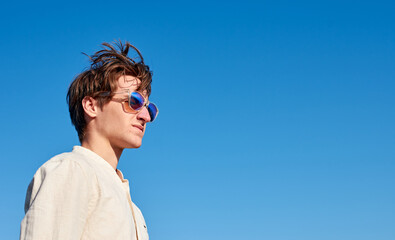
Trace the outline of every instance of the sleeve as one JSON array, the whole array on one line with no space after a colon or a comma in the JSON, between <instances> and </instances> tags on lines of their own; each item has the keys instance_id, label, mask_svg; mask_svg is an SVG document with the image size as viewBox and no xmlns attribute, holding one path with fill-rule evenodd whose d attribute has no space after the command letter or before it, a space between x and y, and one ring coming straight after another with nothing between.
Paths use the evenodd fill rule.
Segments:
<instances>
[{"instance_id":1,"label":"sleeve","mask_svg":"<svg viewBox=\"0 0 395 240\"><path fill-rule=\"evenodd\" d=\"M20 240L25 240L38 239L36 240L63 239L80 239L82 235L86 221L93 206L94 193L93 189L92 180L83 169L78 162L70 160L64 160L49 162L41 167L36 173L27 190L25 205L25 216L21 224Z\"/></svg>"}]
</instances>

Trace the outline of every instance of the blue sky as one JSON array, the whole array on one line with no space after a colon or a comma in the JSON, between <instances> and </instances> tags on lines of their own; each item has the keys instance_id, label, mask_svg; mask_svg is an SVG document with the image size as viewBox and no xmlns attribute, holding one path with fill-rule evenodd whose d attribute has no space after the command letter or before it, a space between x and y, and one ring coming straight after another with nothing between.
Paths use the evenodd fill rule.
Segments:
<instances>
[{"instance_id":1,"label":"blue sky","mask_svg":"<svg viewBox=\"0 0 395 240\"><path fill-rule=\"evenodd\" d=\"M391 1L285 1L203 1L197 2L175 1L158 2L126 1L117 2L99 1L75 2L33 1L5 2L0 9L1 91L0 97L1 117L0 122L3 170L1 176L0 230L5 239L17 239L23 212L25 191L36 169L53 155L70 150L79 140L70 122L65 98L68 86L74 77L88 66L88 60L81 52L91 54L100 49L100 43L126 39L139 48L154 73L152 101L158 104L160 111L157 121L149 126L141 149L125 151L118 166L131 181L132 197L145 216L151 239L172 240L196 239L347 240L395 239L395 107L395 14L395 4Z\"/></svg>"}]
</instances>

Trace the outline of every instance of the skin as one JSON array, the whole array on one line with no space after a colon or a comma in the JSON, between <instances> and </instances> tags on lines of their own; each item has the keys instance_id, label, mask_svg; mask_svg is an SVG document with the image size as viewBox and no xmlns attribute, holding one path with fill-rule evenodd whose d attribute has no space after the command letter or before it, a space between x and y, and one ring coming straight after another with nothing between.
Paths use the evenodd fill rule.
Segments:
<instances>
[{"instance_id":1,"label":"skin","mask_svg":"<svg viewBox=\"0 0 395 240\"><path fill-rule=\"evenodd\" d=\"M85 137L80 145L96 153L104 159L116 170L121 154L125 148L139 148L142 143L142 139L145 133L146 123L150 121L150 117L147 109L143 108L139 113L132 113L126 112L124 107L120 100L127 99L127 93L115 95L112 100L105 104L101 109L96 100L90 97L85 97L81 103L85 111L85 117L87 124ZM135 91L140 83L139 79L132 76L123 76L118 79L118 88L115 92L127 90L131 92ZM124 82L130 82L129 86L125 86Z\"/></svg>"}]
</instances>

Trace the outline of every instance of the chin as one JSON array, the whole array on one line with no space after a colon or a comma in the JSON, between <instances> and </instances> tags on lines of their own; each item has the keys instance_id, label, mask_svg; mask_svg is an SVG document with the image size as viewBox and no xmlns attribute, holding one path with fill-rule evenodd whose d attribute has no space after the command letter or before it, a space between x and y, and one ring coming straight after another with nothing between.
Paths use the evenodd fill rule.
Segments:
<instances>
[{"instance_id":1,"label":"chin","mask_svg":"<svg viewBox=\"0 0 395 240\"><path fill-rule=\"evenodd\" d=\"M142 144L141 143L137 145L136 145L133 147L131 148L140 148Z\"/></svg>"},{"instance_id":2,"label":"chin","mask_svg":"<svg viewBox=\"0 0 395 240\"><path fill-rule=\"evenodd\" d=\"M142 144L142 141L137 141L130 143L127 148L140 148Z\"/></svg>"}]
</instances>

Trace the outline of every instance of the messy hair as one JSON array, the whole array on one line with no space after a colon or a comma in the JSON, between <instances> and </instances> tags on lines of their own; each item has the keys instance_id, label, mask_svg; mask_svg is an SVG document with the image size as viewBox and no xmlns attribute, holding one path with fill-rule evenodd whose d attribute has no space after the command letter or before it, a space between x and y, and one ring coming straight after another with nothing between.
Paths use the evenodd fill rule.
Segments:
<instances>
[{"instance_id":1,"label":"messy hair","mask_svg":"<svg viewBox=\"0 0 395 240\"><path fill-rule=\"evenodd\" d=\"M113 96L118 86L118 79L122 76L129 75L138 78L141 82L138 86L137 91L145 91L148 97L151 92L152 73L147 65L145 65L143 58L139 50L128 42L122 43L120 40L112 44L106 43L102 43L103 49L90 56L86 54L89 58L91 64L89 68L81 73L74 79L69 88L66 99L69 107L70 116L71 120L77 131L80 142L84 139L86 126L85 113L81 103L85 96L96 98L100 107L109 102ZM128 56L130 48L133 50L136 57L132 58ZM111 94L104 96L99 95L104 92L111 92Z\"/></svg>"}]
</instances>

